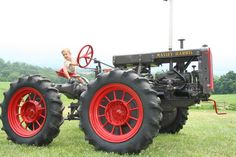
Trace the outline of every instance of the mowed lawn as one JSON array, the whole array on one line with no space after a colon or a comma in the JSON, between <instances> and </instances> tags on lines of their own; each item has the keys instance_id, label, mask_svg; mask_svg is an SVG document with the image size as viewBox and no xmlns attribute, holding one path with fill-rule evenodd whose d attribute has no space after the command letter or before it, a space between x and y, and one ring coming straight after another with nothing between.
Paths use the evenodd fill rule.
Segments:
<instances>
[{"instance_id":1,"label":"mowed lawn","mask_svg":"<svg viewBox=\"0 0 236 157\"><path fill-rule=\"evenodd\" d=\"M153 142L148 149L144 150L138 155L122 155L125 156L141 156L162 157L166 156L171 157L187 157L191 156L202 157L222 157L227 156L229 157L236 156L236 111L226 111L227 115L220 116L216 115L213 110L190 110L189 119L183 129L179 133L174 135L166 134L161 134L154 139ZM78 128L79 121L65 121L61 128L61 132L49 146L40 147L21 145L14 144L6 139L6 135L4 131L0 131L0 156L25 157L29 157L42 156L46 157L79 156L111 157L119 156L121 155L94 150L93 146L84 140L84 133ZM7 89L9 85L0 83L0 102L3 98L2 89ZM0 121L0 127L2 127L2 123ZM67 99L66 103L68 103Z\"/></svg>"}]
</instances>

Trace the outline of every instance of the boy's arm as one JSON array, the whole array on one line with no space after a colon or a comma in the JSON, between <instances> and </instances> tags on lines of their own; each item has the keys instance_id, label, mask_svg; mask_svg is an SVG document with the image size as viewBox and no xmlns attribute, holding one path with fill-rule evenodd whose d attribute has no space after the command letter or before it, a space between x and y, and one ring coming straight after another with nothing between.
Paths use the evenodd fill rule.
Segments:
<instances>
[{"instance_id":1,"label":"boy's arm","mask_svg":"<svg viewBox=\"0 0 236 157\"><path fill-rule=\"evenodd\" d=\"M63 69L63 71L67 79L70 79L71 78L67 70L66 66L64 66Z\"/></svg>"}]
</instances>

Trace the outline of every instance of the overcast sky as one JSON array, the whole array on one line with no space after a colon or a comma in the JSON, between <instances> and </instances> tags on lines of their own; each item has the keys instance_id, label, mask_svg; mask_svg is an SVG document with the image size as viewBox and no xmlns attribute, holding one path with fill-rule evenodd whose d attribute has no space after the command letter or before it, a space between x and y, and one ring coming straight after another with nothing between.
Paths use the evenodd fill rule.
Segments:
<instances>
[{"instance_id":1,"label":"overcast sky","mask_svg":"<svg viewBox=\"0 0 236 157\"><path fill-rule=\"evenodd\" d=\"M162 0L54 0L19 0L0 0L0 57L7 61L18 61L46 67L60 68L64 62L60 52L65 47L70 48L74 56L76 56L81 47L86 44L90 44L94 47L95 57L108 63L112 63L112 55L164 51L168 49L168 15L169 3ZM236 71L236 54L235 50L236 40L236 25L235 21L236 9L236 0L174 0L174 44L173 49L179 49L178 38L186 38L185 48L199 48L204 44L208 44L212 50L214 62L214 70L215 74L223 74L231 70Z\"/></svg>"}]
</instances>

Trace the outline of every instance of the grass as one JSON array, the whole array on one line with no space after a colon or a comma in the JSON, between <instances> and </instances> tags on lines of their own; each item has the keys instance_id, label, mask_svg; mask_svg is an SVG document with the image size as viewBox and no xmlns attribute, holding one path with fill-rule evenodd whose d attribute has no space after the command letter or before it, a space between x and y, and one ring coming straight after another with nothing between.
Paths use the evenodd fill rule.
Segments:
<instances>
[{"instance_id":1,"label":"grass","mask_svg":"<svg viewBox=\"0 0 236 157\"><path fill-rule=\"evenodd\" d=\"M184 127L179 134L172 135L166 134L162 134L156 137L153 142L148 148L140 153L139 156L154 156L158 157L171 156L180 157L184 156L211 157L227 157L236 156L235 147L236 149L236 136L235 132L236 128L236 112L228 112L228 115L220 116L215 115L213 111L203 111L191 110L190 112L189 119ZM113 153L108 153L100 151L95 151L94 148L85 141L83 132L78 128L78 121L65 121L61 128L61 132L57 138L48 146L43 147L39 147L22 145L18 145L6 140L6 134L2 131L0 131L0 155L5 157L10 156L15 157L24 156L33 157L37 156L52 157L65 156L69 157L78 156L114 157L121 156ZM126 156L136 156L134 155L123 155Z\"/></svg>"},{"instance_id":2,"label":"grass","mask_svg":"<svg viewBox=\"0 0 236 157\"><path fill-rule=\"evenodd\" d=\"M220 95L212 95L210 98L214 100L216 100L218 108L221 110L229 110L236 111L236 94L229 94L225 95L224 94ZM213 108L213 107L212 103L206 102L201 102L201 104L199 105L197 105L190 108L195 109L208 109L212 110Z\"/></svg>"},{"instance_id":3,"label":"grass","mask_svg":"<svg viewBox=\"0 0 236 157\"><path fill-rule=\"evenodd\" d=\"M0 103L3 99L3 92L7 90L9 87L9 82L0 82Z\"/></svg>"},{"instance_id":4,"label":"grass","mask_svg":"<svg viewBox=\"0 0 236 157\"><path fill-rule=\"evenodd\" d=\"M147 149L142 151L139 155L123 155L124 157L129 156L136 156L145 157L149 156L162 157L168 156L180 157L185 156L192 157L190 156L205 157L229 157L236 156L235 148L236 148L236 111L227 111L227 115L219 116L216 115L213 110L190 110L189 119L183 129L179 133L174 135L166 134L161 134L154 139L153 143ZM93 146L84 140L84 133L78 128L79 121L65 121L61 127L61 131L58 137L48 146L40 147L21 145L14 144L6 139L6 135L4 131L0 131L0 156L8 157L17 157L21 156L34 157L40 156L49 157L59 157L65 156L67 157L80 156L113 157L118 157L118 154L110 153L94 150ZM1 83L0 88L0 102L2 99L2 89L8 89L8 83ZM70 102L63 97L62 98L65 102L68 103ZM214 98L221 100L218 95ZM236 101L236 100L232 98L232 102ZM2 127L2 123L0 121L0 127Z\"/></svg>"}]
</instances>

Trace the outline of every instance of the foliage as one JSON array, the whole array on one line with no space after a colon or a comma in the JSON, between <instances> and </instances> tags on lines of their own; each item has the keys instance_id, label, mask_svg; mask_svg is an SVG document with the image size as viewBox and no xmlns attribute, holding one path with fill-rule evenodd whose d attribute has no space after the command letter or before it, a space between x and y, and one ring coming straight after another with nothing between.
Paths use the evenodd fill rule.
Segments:
<instances>
[{"instance_id":1,"label":"foliage","mask_svg":"<svg viewBox=\"0 0 236 157\"><path fill-rule=\"evenodd\" d=\"M37 66L30 65L25 63L16 62L10 63L12 62L6 62L2 59L0 57L0 82L11 82L15 80L21 76L26 75L36 75L34 74L40 75L46 77L55 83L62 83L66 81L65 79L57 76L55 70L51 68L44 68ZM94 78L93 74L88 73L84 73L87 74L82 76L84 76L89 79L91 79L93 76Z\"/></svg>"},{"instance_id":2,"label":"foliage","mask_svg":"<svg viewBox=\"0 0 236 157\"><path fill-rule=\"evenodd\" d=\"M19 77L23 75L31 75L38 74L44 76L48 78L53 82L60 82L62 81L61 78L57 77L57 76L54 69L48 68L42 68L37 66L33 66L25 63L15 62L14 63L8 62L4 62L4 60L0 59L0 81L6 81L11 82L15 80Z\"/></svg>"},{"instance_id":3,"label":"foliage","mask_svg":"<svg viewBox=\"0 0 236 157\"><path fill-rule=\"evenodd\" d=\"M236 93L236 73L233 72L235 71L230 71L224 75L220 76L219 78L215 78L214 82L215 86L215 93L218 94L231 94Z\"/></svg>"}]
</instances>

